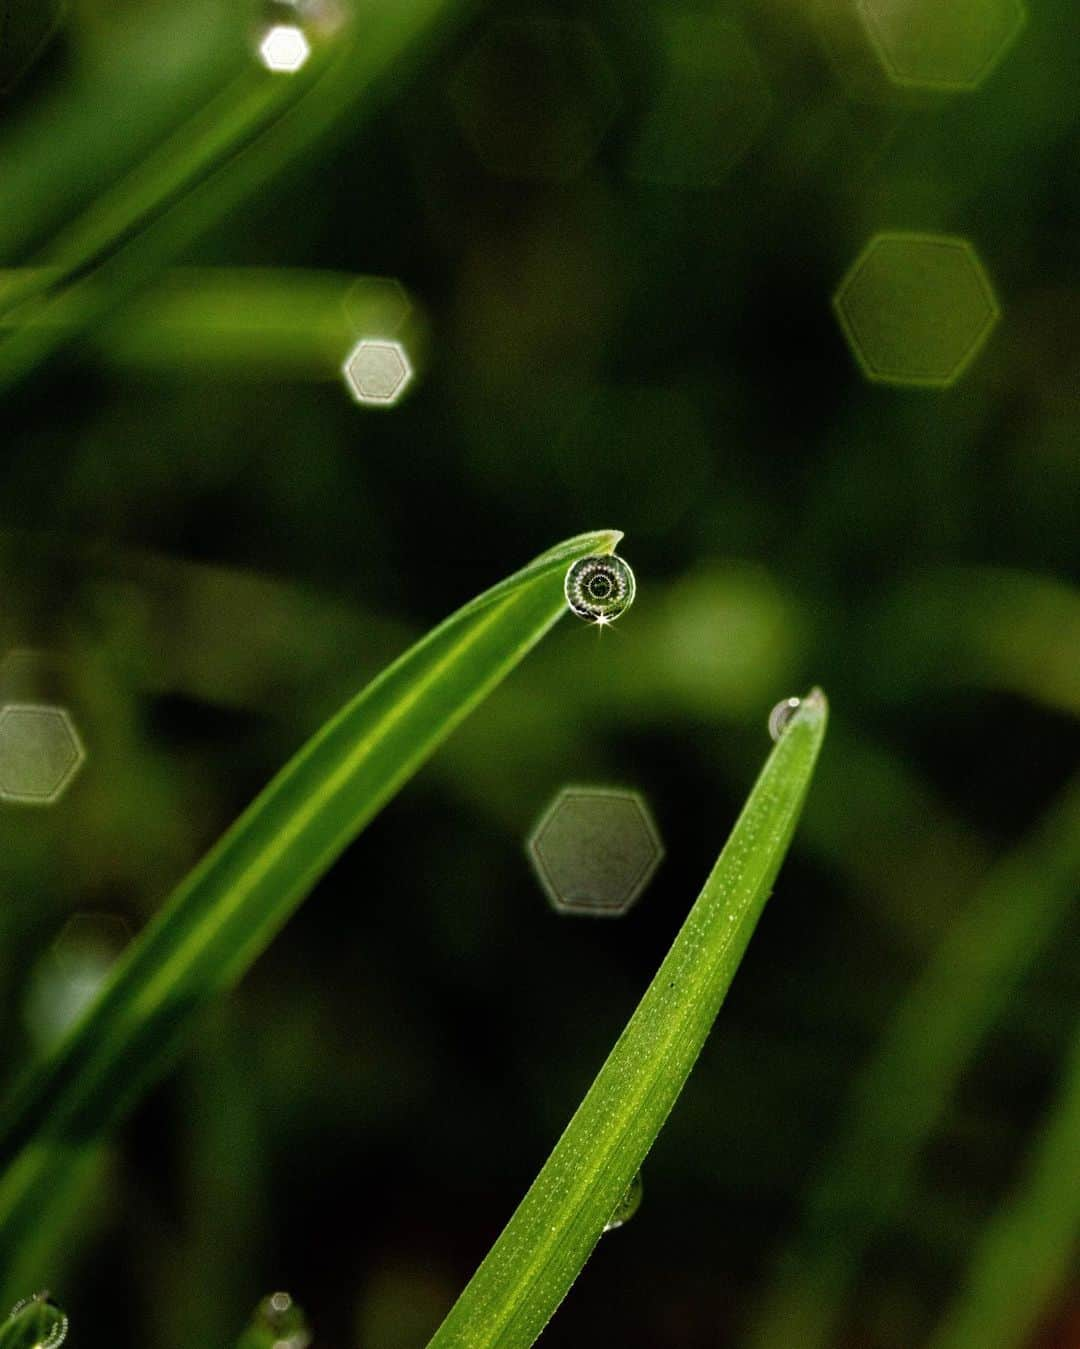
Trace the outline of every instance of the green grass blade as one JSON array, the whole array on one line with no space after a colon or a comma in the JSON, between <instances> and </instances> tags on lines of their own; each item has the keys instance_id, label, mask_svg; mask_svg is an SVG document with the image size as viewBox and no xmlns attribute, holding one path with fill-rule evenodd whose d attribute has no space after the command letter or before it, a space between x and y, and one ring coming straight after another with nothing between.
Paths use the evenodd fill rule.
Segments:
<instances>
[{"instance_id":1,"label":"green grass blade","mask_svg":"<svg viewBox=\"0 0 1080 1349\"><path fill-rule=\"evenodd\" d=\"M453 1346L528 1346L534 1342L578 1275L671 1110L699 1054L759 918L794 830L825 732L827 704L818 690L810 695L771 754L705 886L640 1003L552 1153L496 1243L432 1340L431 1349Z\"/></svg>"},{"instance_id":2,"label":"green grass blade","mask_svg":"<svg viewBox=\"0 0 1080 1349\"><path fill-rule=\"evenodd\" d=\"M1068 1282L1080 1240L1080 1035L1076 1037L1066 1066L1060 1092L1037 1137L1025 1175L1012 1198L991 1221L976 1246L965 1287L930 1340L928 1349L1017 1349L1030 1342L1039 1318Z\"/></svg>"},{"instance_id":3,"label":"green grass blade","mask_svg":"<svg viewBox=\"0 0 1080 1349\"><path fill-rule=\"evenodd\" d=\"M24 1238L35 1230L69 1169L157 1073L206 1001L240 977L335 858L440 743L566 611L562 585L567 565L578 557L612 551L621 535L608 531L582 535L552 549L451 616L387 669L325 725L276 777L183 882L121 963L86 1016L18 1092L0 1118L0 1271L9 1270Z\"/></svg>"},{"instance_id":4,"label":"green grass blade","mask_svg":"<svg viewBox=\"0 0 1080 1349\"><path fill-rule=\"evenodd\" d=\"M806 1198L800 1228L779 1261L773 1283L745 1337L749 1349L824 1349L832 1343L868 1247L904 1210L917 1178L919 1157L986 1034L1008 1004L1014 989L1058 930L1074 901L1080 873L1080 782L1075 780L1030 839L991 869L964 915L951 927L895 1013L875 1053L859 1075L841 1133Z\"/></svg>"}]
</instances>

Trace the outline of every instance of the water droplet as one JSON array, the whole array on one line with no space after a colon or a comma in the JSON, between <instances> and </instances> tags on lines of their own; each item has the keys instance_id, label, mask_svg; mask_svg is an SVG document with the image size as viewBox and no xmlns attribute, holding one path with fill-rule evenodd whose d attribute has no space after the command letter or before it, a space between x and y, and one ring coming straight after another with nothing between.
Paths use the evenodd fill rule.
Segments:
<instances>
[{"instance_id":1,"label":"water droplet","mask_svg":"<svg viewBox=\"0 0 1080 1349\"><path fill-rule=\"evenodd\" d=\"M768 723L769 734L774 742L778 742L797 711L801 705L801 699L793 696L781 701L773 708L769 716Z\"/></svg>"},{"instance_id":2,"label":"water droplet","mask_svg":"<svg viewBox=\"0 0 1080 1349\"><path fill-rule=\"evenodd\" d=\"M251 1322L239 1342L238 1349L307 1349L312 1339L304 1314L287 1292L279 1291L265 1297L256 1309Z\"/></svg>"},{"instance_id":3,"label":"water droplet","mask_svg":"<svg viewBox=\"0 0 1080 1349\"><path fill-rule=\"evenodd\" d=\"M51 1300L47 1290L43 1290L18 1302L12 1310L9 1318L0 1328L0 1349L56 1349L66 1338L69 1326L68 1317L58 1305Z\"/></svg>"},{"instance_id":4,"label":"water droplet","mask_svg":"<svg viewBox=\"0 0 1080 1349\"><path fill-rule=\"evenodd\" d=\"M570 567L566 575L564 588L567 601L572 611L582 619L602 624L611 623L629 608L635 598L636 584L633 572L624 560L614 555L587 557L579 560Z\"/></svg>"},{"instance_id":5,"label":"water droplet","mask_svg":"<svg viewBox=\"0 0 1080 1349\"><path fill-rule=\"evenodd\" d=\"M604 1232L612 1231L622 1226L632 1218L640 1206L643 1193L642 1177L640 1171L635 1176L603 1229Z\"/></svg>"}]
</instances>

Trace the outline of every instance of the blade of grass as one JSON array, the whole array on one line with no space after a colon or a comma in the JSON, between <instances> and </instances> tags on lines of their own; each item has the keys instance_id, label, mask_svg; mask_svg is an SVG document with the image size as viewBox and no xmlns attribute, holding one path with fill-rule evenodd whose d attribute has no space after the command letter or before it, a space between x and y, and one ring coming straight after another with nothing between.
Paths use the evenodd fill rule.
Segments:
<instances>
[{"instance_id":1,"label":"blade of grass","mask_svg":"<svg viewBox=\"0 0 1080 1349\"><path fill-rule=\"evenodd\" d=\"M1041 1314L1046 1312L1053 1297L1065 1287L1080 1243L1080 1033L1066 1063L1059 1097L1051 1108L1036 1139L1026 1171L1013 1197L989 1223L976 1246L964 1289L929 1342L928 1349L1016 1349L1029 1342Z\"/></svg>"},{"instance_id":2,"label":"blade of grass","mask_svg":"<svg viewBox=\"0 0 1080 1349\"><path fill-rule=\"evenodd\" d=\"M621 535L608 531L581 535L550 550L455 613L397 660L328 722L284 768L173 893L166 906L122 959L101 994L72 1032L15 1093L0 1117L0 1272L9 1271L25 1238L41 1224L53 1195L63 1190L62 1178L153 1078L187 1031L196 1012L216 993L238 980L333 860L443 740L564 613L563 574L575 558L612 551Z\"/></svg>"},{"instance_id":3,"label":"blade of grass","mask_svg":"<svg viewBox=\"0 0 1080 1349\"><path fill-rule=\"evenodd\" d=\"M903 1212L916 1179L919 1156L987 1031L1004 1010L1015 987L1056 932L1075 897L1080 871L1080 781L1073 783L1031 839L991 869L968 909L951 927L893 1017L872 1059L859 1074L841 1133L806 1198L800 1229L779 1261L773 1282L744 1340L753 1349L821 1349L830 1344L870 1242Z\"/></svg>"},{"instance_id":4,"label":"blade of grass","mask_svg":"<svg viewBox=\"0 0 1080 1349\"><path fill-rule=\"evenodd\" d=\"M493 1247L431 1341L431 1349L498 1345L503 1349L532 1345L577 1277L672 1108L698 1056L754 930L792 836L825 734L826 699L817 689L809 696L770 756L709 878L650 986L543 1168Z\"/></svg>"}]
</instances>

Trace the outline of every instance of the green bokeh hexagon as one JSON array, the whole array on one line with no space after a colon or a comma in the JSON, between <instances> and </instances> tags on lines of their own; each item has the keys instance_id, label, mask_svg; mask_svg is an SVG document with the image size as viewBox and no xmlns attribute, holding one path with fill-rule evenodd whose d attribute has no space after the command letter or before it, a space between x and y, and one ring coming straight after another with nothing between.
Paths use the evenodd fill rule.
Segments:
<instances>
[{"instance_id":1,"label":"green bokeh hexagon","mask_svg":"<svg viewBox=\"0 0 1080 1349\"><path fill-rule=\"evenodd\" d=\"M857 0L857 13L889 79L905 87L956 91L975 90L990 73L1027 21L1023 0Z\"/></svg>"},{"instance_id":2,"label":"green bokeh hexagon","mask_svg":"<svg viewBox=\"0 0 1080 1349\"><path fill-rule=\"evenodd\" d=\"M891 232L876 234L853 264L837 290L832 302L850 347L868 379L880 382L935 388L946 388L958 379L983 346L1001 314L992 285L973 247L964 239L940 235Z\"/></svg>"}]
</instances>

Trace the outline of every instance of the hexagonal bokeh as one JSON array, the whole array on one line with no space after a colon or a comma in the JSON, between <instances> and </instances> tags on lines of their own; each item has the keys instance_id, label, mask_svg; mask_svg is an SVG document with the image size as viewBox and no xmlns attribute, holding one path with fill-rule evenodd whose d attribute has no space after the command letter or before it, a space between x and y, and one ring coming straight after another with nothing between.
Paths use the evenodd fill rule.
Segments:
<instances>
[{"instance_id":1,"label":"hexagonal bokeh","mask_svg":"<svg viewBox=\"0 0 1080 1349\"><path fill-rule=\"evenodd\" d=\"M269 29L259 44L259 56L264 66L273 73L295 73L306 63L311 53L310 43L302 29L297 24L278 24Z\"/></svg>"},{"instance_id":2,"label":"hexagonal bokeh","mask_svg":"<svg viewBox=\"0 0 1080 1349\"><path fill-rule=\"evenodd\" d=\"M411 297L397 278L385 276L360 275L349 285L342 298L344 314L353 336L359 339L384 340L401 328L413 309Z\"/></svg>"},{"instance_id":3,"label":"hexagonal bokeh","mask_svg":"<svg viewBox=\"0 0 1080 1349\"><path fill-rule=\"evenodd\" d=\"M48 950L35 967L23 1009L26 1025L35 1044L42 1049L54 1044L80 1016L96 995L115 962L130 940L131 933L126 920L118 914L105 912L80 912L69 918Z\"/></svg>"},{"instance_id":4,"label":"hexagonal bokeh","mask_svg":"<svg viewBox=\"0 0 1080 1349\"><path fill-rule=\"evenodd\" d=\"M631 150L629 170L637 178L673 186L708 187L718 184L754 144L770 113L771 97L760 63L743 30L734 21L696 10L679 10L661 16L657 49L659 63L640 129Z\"/></svg>"},{"instance_id":5,"label":"hexagonal bokeh","mask_svg":"<svg viewBox=\"0 0 1080 1349\"><path fill-rule=\"evenodd\" d=\"M363 405L390 406L399 400L412 378L413 371L405 350L399 342L363 339L352 348L343 366L343 373L347 386L355 401Z\"/></svg>"},{"instance_id":6,"label":"hexagonal bokeh","mask_svg":"<svg viewBox=\"0 0 1080 1349\"><path fill-rule=\"evenodd\" d=\"M0 800L20 804L52 805L63 795L80 769L85 757L83 745L69 713L61 707L42 704L9 704L0 709Z\"/></svg>"},{"instance_id":7,"label":"hexagonal bokeh","mask_svg":"<svg viewBox=\"0 0 1080 1349\"><path fill-rule=\"evenodd\" d=\"M581 171L596 152L619 106L619 94L615 75L596 34L585 22L545 15L502 19L490 25L462 60L450 82L450 95L459 126L488 171L505 177L557 181L570 179Z\"/></svg>"},{"instance_id":8,"label":"hexagonal bokeh","mask_svg":"<svg viewBox=\"0 0 1080 1349\"><path fill-rule=\"evenodd\" d=\"M658 830L642 798L633 792L608 788L568 787L563 789L545 812L528 841L528 851L535 871L553 907L561 913L620 917L632 906L652 877L664 853Z\"/></svg>"},{"instance_id":9,"label":"hexagonal bokeh","mask_svg":"<svg viewBox=\"0 0 1080 1349\"><path fill-rule=\"evenodd\" d=\"M944 388L955 382L983 346L1001 314L991 284L972 246L963 239L938 235L882 232L874 237L853 264L834 296L833 305L849 344L868 379L902 385Z\"/></svg>"},{"instance_id":10,"label":"hexagonal bokeh","mask_svg":"<svg viewBox=\"0 0 1080 1349\"><path fill-rule=\"evenodd\" d=\"M970 90L978 87L993 69L1027 20L1023 0L903 0L856 0L859 18L888 78L904 87L946 90Z\"/></svg>"}]
</instances>

